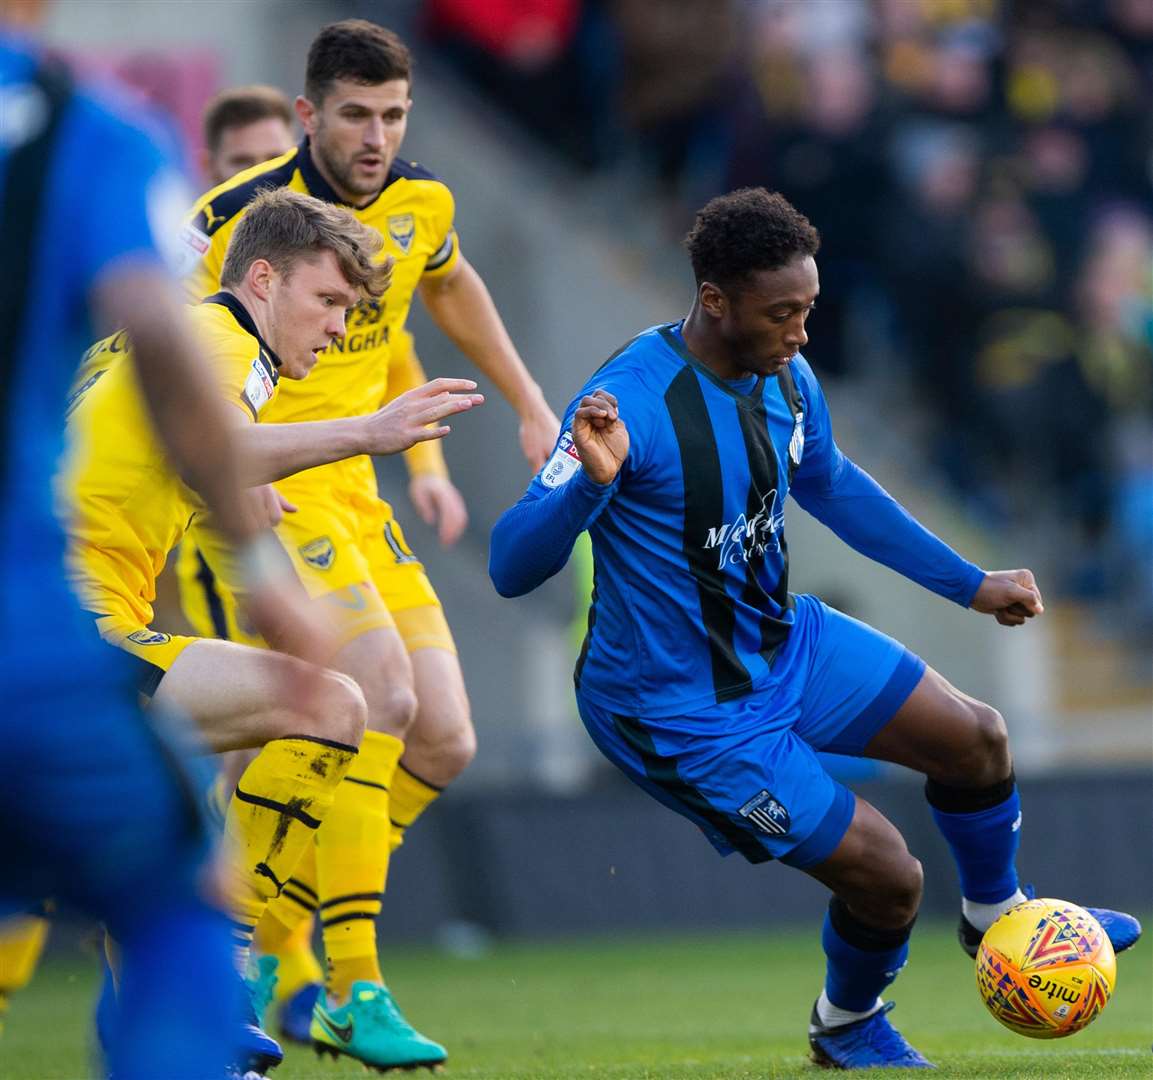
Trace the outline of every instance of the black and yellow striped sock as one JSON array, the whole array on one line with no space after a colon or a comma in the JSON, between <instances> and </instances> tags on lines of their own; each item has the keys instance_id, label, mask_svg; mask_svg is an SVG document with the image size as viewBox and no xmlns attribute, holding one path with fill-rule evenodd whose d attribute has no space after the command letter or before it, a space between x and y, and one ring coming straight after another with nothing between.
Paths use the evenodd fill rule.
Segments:
<instances>
[{"instance_id":1,"label":"black and yellow striped sock","mask_svg":"<svg viewBox=\"0 0 1153 1080\"><path fill-rule=\"evenodd\" d=\"M254 931L269 902L284 887L319 826L333 806L335 793L358 752L353 746L312 737L296 736L269 741L241 776L229 806L225 831L235 862L233 896L234 932L237 966L243 973Z\"/></svg>"},{"instance_id":2,"label":"black and yellow striped sock","mask_svg":"<svg viewBox=\"0 0 1153 1080\"><path fill-rule=\"evenodd\" d=\"M284 1000L307 984L323 982L323 970L313 951L312 944L315 912L319 902L317 893L315 843L308 844L302 857L278 897L271 900L257 928L254 942L259 952L278 957L276 1000Z\"/></svg>"},{"instance_id":3,"label":"black and yellow striped sock","mask_svg":"<svg viewBox=\"0 0 1153 1080\"><path fill-rule=\"evenodd\" d=\"M389 789L405 744L398 738L379 732L367 731L356 763L338 790L325 828L318 834L316 847L321 921L327 965L327 984L330 994L340 1001L346 997L354 981L382 982L377 955L375 919L380 913L390 854Z\"/></svg>"},{"instance_id":4,"label":"black and yellow striped sock","mask_svg":"<svg viewBox=\"0 0 1153 1080\"><path fill-rule=\"evenodd\" d=\"M391 829L390 847L393 852L403 844L407 830L417 819L441 794L443 790L423 780L407 769L402 760L397 767L390 790L389 812Z\"/></svg>"}]
</instances>

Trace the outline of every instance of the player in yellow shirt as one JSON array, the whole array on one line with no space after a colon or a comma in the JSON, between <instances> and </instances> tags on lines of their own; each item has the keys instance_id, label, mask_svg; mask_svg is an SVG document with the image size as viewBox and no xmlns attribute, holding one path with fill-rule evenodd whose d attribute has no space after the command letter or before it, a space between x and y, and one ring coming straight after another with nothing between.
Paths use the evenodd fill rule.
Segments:
<instances>
[{"instance_id":1,"label":"player in yellow shirt","mask_svg":"<svg viewBox=\"0 0 1153 1080\"><path fill-rule=\"evenodd\" d=\"M211 185L221 185L243 170L290 152L294 146L291 103L281 91L269 86L255 85L231 88L218 93L205 108L202 123L204 147L200 164ZM448 547L459 538L468 521L463 498L450 480L440 442L431 439L417 444L403 454L410 477L409 495L422 519L437 526L439 540ZM181 545L177 561L181 605L189 622L201 633L243 642L250 639L237 617L233 595L216 589L214 576L192 543ZM427 381L410 333L406 328L391 339L385 402Z\"/></svg>"},{"instance_id":2,"label":"player in yellow shirt","mask_svg":"<svg viewBox=\"0 0 1153 1080\"><path fill-rule=\"evenodd\" d=\"M281 653L226 642L171 635L151 628L155 581L169 553L204 507L170 465L147 419L122 332L99 342L87 354L70 408L68 457L61 485L67 508L70 580L103 637L139 660L139 687L157 707L191 717L211 750L264 747L240 779L229 806L226 830L239 857L233 898L238 962L243 967L251 935L269 899L277 894L326 815L362 739L366 711L363 695L351 679L331 671L304 697L301 662ZM448 431L438 421L480 402L466 380L445 380L422 387L368 416L319 423L255 425L275 397L280 380L306 377L327 345L343 335L346 314L361 298L380 299L390 266L373 260L380 238L340 209L300 194L275 189L256 200L228 247L221 275L221 289L191 311L191 319L237 425L236 440L249 485L268 483L296 471L361 453L391 453ZM279 1060L279 1049L256 1042L259 1055L239 1063L260 1071ZM439 1048L414 1042L410 1049L430 1064L440 1060ZM290 644L294 626L271 627L276 644Z\"/></svg>"},{"instance_id":3,"label":"player in yellow shirt","mask_svg":"<svg viewBox=\"0 0 1153 1080\"><path fill-rule=\"evenodd\" d=\"M284 945L316 905L322 911L327 991L313 1009L311 1035L318 1045L374 1065L395 1031L409 1031L384 986L377 954L374 919L380 912L390 849L401 842L404 831L473 758L475 739L455 646L434 591L377 487L371 460L357 457L276 485L298 511L285 516L278 530L308 591L336 614L345 632L333 666L355 677L369 704L369 726L356 767L357 784L344 784L316 844L316 875L305 860L266 919L268 946ZM183 237L195 266L189 280L194 296L213 292L227 240L257 190L280 185L350 207L360 221L379 230L396 265L385 301L361 304L349 321L347 334L308 382L284 388L267 417L283 422L362 414L386 399L391 359L416 291L441 329L492 380L519 413L521 445L533 469L546 460L559 425L510 341L486 287L459 251L451 190L430 172L398 157L411 105L409 52L394 34L368 22L351 20L323 27L310 49L304 95L295 105L307 138L290 153L247 171L208 193L196 205ZM281 972L286 984L308 978L307 963L282 955ZM221 579L211 539L197 532L205 559ZM321 855L328 843L342 847L341 859Z\"/></svg>"}]
</instances>

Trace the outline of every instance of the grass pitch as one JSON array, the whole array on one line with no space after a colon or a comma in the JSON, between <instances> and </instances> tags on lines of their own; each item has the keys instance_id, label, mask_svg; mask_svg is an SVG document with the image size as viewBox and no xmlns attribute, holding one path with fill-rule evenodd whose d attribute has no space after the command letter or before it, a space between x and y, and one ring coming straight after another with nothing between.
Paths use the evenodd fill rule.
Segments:
<instances>
[{"instance_id":1,"label":"grass pitch","mask_svg":"<svg viewBox=\"0 0 1153 1080\"><path fill-rule=\"evenodd\" d=\"M811 1003L819 989L822 962L815 920L813 932L613 940L591 939L552 944L502 945L478 959L459 959L427 949L391 949L385 966L391 987L414 1025L447 1045L451 1056L444 1080L568 1080L582 1077L621 1080L780 1080L826 1076L807 1063L806 1025ZM915 932L910 964L893 989L894 1022L946 1077L1054 1080L1153 1076L1153 966L1147 941L1119 959L1118 990L1102 1016L1089 1029L1064 1041L1036 1042L1006 1032L988 1016L975 991L971 962L961 954L950 927L925 925ZM95 980L94 964L72 953L51 958L28 989L15 999L0 1050L0 1075L7 1080L75 1080L92 1075L87 1056L88 1021ZM273 1080L342 1080L370 1075L352 1061L319 1061L310 1050L291 1048Z\"/></svg>"}]
</instances>

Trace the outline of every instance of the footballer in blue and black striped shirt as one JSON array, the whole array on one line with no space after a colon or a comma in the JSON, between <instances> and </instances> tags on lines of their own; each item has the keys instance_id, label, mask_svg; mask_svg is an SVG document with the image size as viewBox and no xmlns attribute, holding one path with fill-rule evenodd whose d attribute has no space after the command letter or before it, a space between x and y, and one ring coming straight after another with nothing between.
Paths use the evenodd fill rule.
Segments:
<instances>
[{"instance_id":1,"label":"footballer in blue and black striped shirt","mask_svg":"<svg viewBox=\"0 0 1153 1080\"><path fill-rule=\"evenodd\" d=\"M972 954L995 917L1025 898L1014 869L1021 815L1006 727L998 711L960 692L903 645L811 596L790 593L784 510L789 495L849 545L945 598L1016 627L1043 612L1042 598L1029 570L985 572L927 530L837 447L820 384L801 351L819 290L817 231L783 196L757 188L717 197L700 212L686 242L698 288L687 318L641 332L598 369L569 405L555 453L493 530L490 574L502 596L524 595L563 566L580 531L589 530L594 554L595 586L587 636L576 674L578 704L587 729L602 752L640 787L699 826L722 855L736 850L754 863L776 858L814 876L833 891L823 931L828 973L809 1026L814 1058L835 1067L928 1065L889 1023L880 995L902 967L921 895L922 869L892 824L824 771L819 750L896 762L926 774L926 798L958 864L962 893L961 944ZM1141 931L1136 919L1094 908L1119 949L1132 945Z\"/></svg>"}]
</instances>

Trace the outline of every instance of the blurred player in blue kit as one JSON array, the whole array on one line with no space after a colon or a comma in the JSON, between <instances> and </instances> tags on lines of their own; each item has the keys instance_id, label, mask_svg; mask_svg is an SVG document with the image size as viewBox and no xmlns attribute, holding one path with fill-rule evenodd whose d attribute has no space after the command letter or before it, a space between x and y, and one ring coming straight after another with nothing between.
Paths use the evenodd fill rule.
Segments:
<instances>
[{"instance_id":1,"label":"blurred player in blue kit","mask_svg":"<svg viewBox=\"0 0 1153 1080\"><path fill-rule=\"evenodd\" d=\"M206 898L214 879L209 840L200 823L198 784L186 770L185 751L137 709L130 660L102 642L68 590L63 573L64 536L53 515L52 478L61 449L66 393L95 322L126 329L134 342L139 383L176 466L212 507L256 590L249 617L270 630L289 621L299 626L301 655L323 648L315 622L287 592L267 534L259 529L254 503L241 491L228 421L208 369L186 333L178 299L156 239L177 220L187 195L158 134L129 104L76 83L63 66L45 57L27 34L40 11L38 3L0 0L0 237L8 267L0 283L0 364L6 397L0 415L0 533L6 554L0 572L3 708L0 712L0 815L6 827L0 851L0 914L9 914L51 895L105 922L121 950L120 1005L109 1048L109 1067L116 1080L168 1077L201 1080L223 1077L238 1036L237 979L231 968L226 920Z\"/></svg>"},{"instance_id":2,"label":"blurred player in blue kit","mask_svg":"<svg viewBox=\"0 0 1153 1080\"><path fill-rule=\"evenodd\" d=\"M1042 599L1029 570L984 572L930 533L836 446L822 389L800 350L818 293L817 231L784 197L747 188L713 200L700 213L686 242L698 288L687 318L640 333L595 372L568 408L555 454L493 529L490 574L503 596L524 595L563 567L580 532L591 534L596 584L575 685L583 722L602 753L649 794L698 825L722 855L736 850L753 863L776 858L822 881L833 892L821 935L828 971L808 1027L813 1060L830 1067L931 1067L889 1022L881 995L904 965L922 890L922 870L897 830L876 809L828 775L816 755L823 750L898 763L927 775L926 798L958 865L962 894L961 945L972 956L995 917L1025 898L1015 868L1021 818L1006 726L997 710L960 692L900 643L808 596L789 593L783 507L788 494L853 548L947 599L1016 627L1043 612ZM1093 908L1119 952L1136 943L1141 926L1128 914Z\"/></svg>"}]
</instances>

